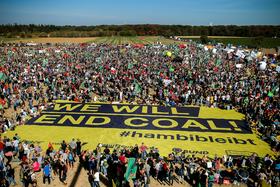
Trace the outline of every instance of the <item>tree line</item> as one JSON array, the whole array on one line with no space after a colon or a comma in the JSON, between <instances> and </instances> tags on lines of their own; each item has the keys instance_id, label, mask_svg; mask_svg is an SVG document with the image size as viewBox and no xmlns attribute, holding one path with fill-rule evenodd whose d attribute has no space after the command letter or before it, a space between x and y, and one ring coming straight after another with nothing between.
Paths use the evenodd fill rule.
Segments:
<instances>
[{"instance_id":1,"label":"tree line","mask_svg":"<svg viewBox=\"0 0 280 187\"><path fill-rule=\"evenodd\" d=\"M75 26L67 25L63 26L49 25L39 25L31 24L27 25L13 24L7 24L5 25L0 25L0 36L5 37L19 37L23 38L38 37L86 37L109 36L147 36L145 35L154 36L179 36L192 35L199 36L203 35L218 36L229 36L252 37L256 37L260 36L267 37L280 37L280 26L272 25L251 25L247 26L227 25L205 26L176 25L157 25L153 24L133 25L109 25L87 26Z\"/></svg>"}]
</instances>

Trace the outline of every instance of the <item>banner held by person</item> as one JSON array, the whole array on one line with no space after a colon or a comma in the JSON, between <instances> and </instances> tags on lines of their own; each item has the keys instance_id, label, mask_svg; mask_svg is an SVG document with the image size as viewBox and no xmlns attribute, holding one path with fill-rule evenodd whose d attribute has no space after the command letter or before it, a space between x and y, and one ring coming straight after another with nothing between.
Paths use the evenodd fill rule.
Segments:
<instances>
[{"instance_id":1,"label":"banner held by person","mask_svg":"<svg viewBox=\"0 0 280 187\"><path fill-rule=\"evenodd\" d=\"M135 158L128 158L128 163L126 171L125 176L126 181L128 181L132 179L135 179L136 178L137 166L135 160Z\"/></svg>"}]
</instances>

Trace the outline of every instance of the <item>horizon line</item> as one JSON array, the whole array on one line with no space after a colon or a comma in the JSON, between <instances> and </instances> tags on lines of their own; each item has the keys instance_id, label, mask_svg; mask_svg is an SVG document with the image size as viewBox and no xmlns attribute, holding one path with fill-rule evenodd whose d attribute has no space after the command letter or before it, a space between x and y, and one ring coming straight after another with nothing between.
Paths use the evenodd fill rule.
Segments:
<instances>
[{"instance_id":1,"label":"horizon line","mask_svg":"<svg viewBox=\"0 0 280 187\"><path fill-rule=\"evenodd\" d=\"M124 24L106 24L88 25L81 25L67 24L63 25L57 24L47 24L41 23L43 24L37 23L24 23L24 24L14 22L16 23L0 23L0 26L5 26L24 25L30 25L41 26L39 25L48 26L55 26L62 27L66 26L77 27L84 27L109 26L129 26L148 25L167 26L205 26L209 27L222 26L280 26L280 24L225 24L201 25L180 24L167 24L149 23L142 23Z\"/></svg>"}]
</instances>

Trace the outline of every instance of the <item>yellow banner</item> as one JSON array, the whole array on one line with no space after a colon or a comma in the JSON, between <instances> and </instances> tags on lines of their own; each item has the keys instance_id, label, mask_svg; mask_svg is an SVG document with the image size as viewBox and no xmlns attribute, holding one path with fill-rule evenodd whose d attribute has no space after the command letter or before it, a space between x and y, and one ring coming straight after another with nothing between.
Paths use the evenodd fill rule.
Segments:
<instances>
[{"instance_id":1,"label":"yellow banner","mask_svg":"<svg viewBox=\"0 0 280 187\"><path fill-rule=\"evenodd\" d=\"M273 154L268 144L257 137L243 120L244 116L232 110L228 111L224 110L202 107L165 107L134 105L119 105L96 103L87 104L75 103L63 102L59 102L51 109L44 112L39 116L28 121L26 125L16 128L16 131L10 131L7 135L12 135L18 133L23 140L28 140L32 141L36 144L40 144L45 148L50 141L55 147L59 147L62 140L71 141L72 138L79 139L87 144L83 145L85 149L93 149L99 144L113 148L117 148L126 146L131 147L143 142L151 148L158 148L161 154L165 156L172 152L185 153L189 155L194 154L198 156L208 155L212 157L216 154L220 156L225 154L230 155L250 155L256 152L260 157L269 154Z\"/></svg>"}]
</instances>

